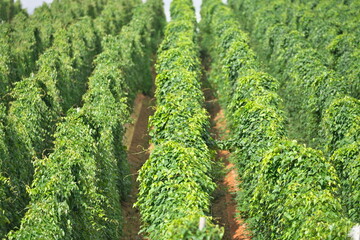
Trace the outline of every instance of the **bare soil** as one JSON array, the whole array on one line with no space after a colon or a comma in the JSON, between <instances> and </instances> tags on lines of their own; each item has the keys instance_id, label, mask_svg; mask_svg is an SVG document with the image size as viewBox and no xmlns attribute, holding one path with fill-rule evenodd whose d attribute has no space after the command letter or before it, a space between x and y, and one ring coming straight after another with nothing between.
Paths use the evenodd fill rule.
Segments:
<instances>
[{"instance_id":1,"label":"bare soil","mask_svg":"<svg viewBox=\"0 0 360 240\"><path fill-rule=\"evenodd\" d=\"M218 150L217 152L216 161L219 161L223 163L225 168L225 175L218 179L217 180L217 188L213 195L212 207L211 208L213 218L217 221L218 224L224 227L225 231L223 239L226 240L250 240L250 235L242 218L238 217L235 198L239 183L239 177L233 165L228 160L230 153L225 150ZM229 132L226 128L226 122L223 111L220 106L211 88L206 88L203 90L206 101L206 108L210 114L211 126L211 133L213 138L220 140L224 138Z\"/></svg>"},{"instance_id":2,"label":"bare soil","mask_svg":"<svg viewBox=\"0 0 360 240\"><path fill-rule=\"evenodd\" d=\"M151 98L142 94L138 94L134 103L134 110L132 115L133 123L127 126L124 142L128 150L128 159L132 180L132 185L131 192L127 200L122 203L123 214L124 218L123 231L123 240L138 240L144 238L139 233L141 224L139 210L133 207L134 203L137 201L137 197L139 186L139 184L136 180L139 170L149 157L149 142L150 138L148 134L148 120L154 111L152 106L153 102Z\"/></svg>"}]
</instances>

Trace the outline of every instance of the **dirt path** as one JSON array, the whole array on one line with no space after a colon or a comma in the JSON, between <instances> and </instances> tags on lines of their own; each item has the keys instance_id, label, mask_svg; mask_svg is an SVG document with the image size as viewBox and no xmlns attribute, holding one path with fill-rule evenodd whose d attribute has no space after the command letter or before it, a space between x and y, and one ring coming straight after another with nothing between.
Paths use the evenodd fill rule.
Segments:
<instances>
[{"instance_id":1,"label":"dirt path","mask_svg":"<svg viewBox=\"0 0 360 240\"><path fill-rule=\"evenodd\" d=\"M238 190L238 177L233 165L227 160L230 154L228 151L218 150L216 160L224 163L225 169L225 175L218 179L217 186L218 186L213 195L212 207L211 209L213 218L225 229L224 240L250 240L249 234L244 223L243 219L236 217L236 206L235 197ZM211 133L214 139L220 139L229 132L226 129L226 123L223 111L214 95L213 90L209 88L209 84L205 83L205 89L203 90L206 102L206 106L211 118Z\"/></svg>"},{"instance_id":2,"label":"dirt path","mask_svg":"<svg viewBox=\"0 0 360 240\"><path fill-rule=\"evenodd\" d=\"M134 110L132 116L134 123L128 126L127 129L124 142L128 150L128 159L132 176L132 189L129 198L124 202L122 202L124 220L123 231L123 240L134 240L142 239L144 238L137 233L140 231L140 215L138 209L134 208L133 206L136 201L139 185L136 179L138 175L138 171L148 158L150 153L148 151L150 138L148 134L148 119L153 113L153 108L151 107L153 102L150 97L145 96L141 94L138 94L134 103Z\"/></svg>"}]
</instances>

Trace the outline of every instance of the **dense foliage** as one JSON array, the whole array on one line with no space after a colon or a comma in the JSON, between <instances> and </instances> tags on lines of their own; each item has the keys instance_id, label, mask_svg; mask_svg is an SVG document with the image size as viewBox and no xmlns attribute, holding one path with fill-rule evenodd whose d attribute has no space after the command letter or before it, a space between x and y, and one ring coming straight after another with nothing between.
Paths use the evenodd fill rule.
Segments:
<instances>
[{"instance_id":1,"label":"dense foliage","mask_svg":"<svg viewBox=\"0 0 360 240\"><path fill-rule=\"evenodd\" d=\"M0 43L11 42L6 48L0 47L0 57L6 56L6 63L2 58L0 61L4 64L0 69L0 87L3 83L2 75L9 75L4 84L5 86L0 93L2 98L12 87L15 82L19 81L23 78L30 76L31 72L36 72L38 66L36 62L46 49L50 47L54 42L55 36L59 29L63 29L82 18L87 16L93 19L100 15L105 5L108 1L101 1L89 0L83 1L64 0L60 1L55 1L50 5L44 4L35 10L34 14L29 16L25 11L20 11L14 15L11 21L7 26L8 30L1 31L0 38ZM2 23L1 25L6 25Z\"/></svg>"},{"instance_id":2,"label":"dense foliage","mask_svg":"<svg viewBox=\"0 0 360 240\"><path fill-rule=\"evenodd\" d=\"M360 169L359 165L360 157L359 145L360 115L360 101L356 99L347 96L336 100L330 105L326 112L323 123L323 129L325 129L327 144L327 151L330 156L330 159L337 171L340 179L341 187L338 194L341 196L343 205L349 217L355 222L360 222L360 215L358 208L360 201L359 202L360 185L358 180L360 176Z\"/></svg>"},{"instance_id":3,"label":"dense foliage","mask_svg":"<svg viewBox=\"0 0 360 240\"><path fill-rule=\"evenodd\" d=\"M88 89L83 98L84 105L80 108L71 108L63 121L59 124L55 135L54 152L42 159L38 158L34 161L35 169L34 181L29 191L31 199L28 211L22 221L20 230L10 234L10 239L119 239L121 235L122 223L120 200L126 197L129 187L128 170L125 150L121 143L124 132L123 124L129 120L129 95L131 83L139 79L127 73L133 71L139 72L144 68L150 69L150 61L146 63L132 60L132 56L140 55L149 60L152 52L153 42L159 41L150 37L153 31L161 31L161 21L156 14L162 11L162 3L156 0L150 0L145 4L139 5L134 12L133 20L116 36L108 36L103 39L102 45L103 51L97 57L95 63L95 69L89 80ZM144 83L150 79L143 78ZM131 89L136 92L141 89Z\"/></svg>"},{"instance_id":4,"label":"dense foliage","mask_svg":"<svg viewBox=\"0 0 360 240\"><path fill-rule=\"evenodd\" d=\"M360 222L356 208L357 203L356 199L360 191L359 186L352 179L359 179L357 153L352 150L357 141L356 124L359 118L359 100L349 96L358 97L358 60L356 60L359 42L355 36L359 33L354 24L358 19L360 9L358 3L354 2L346 4L334 1L320 3L315 1L313 8L303 3L297 6L296 10L319 15L323 22L319 23L314 20L304 20L300 17L297 24L291 24L292 18L284 8L285 1L276 1L269 3L262 1L239 1L235 0L230 3L244 19L251 19L248 25L253 41L259 42L258 49L270 64L271 68L282 80L286 104L292 117L291 122L302 122L296 129L291 124L289 128L295 129L293 137L300 136L301 140L323 149L334 165L340 178L340 185L339 194L342 198L343 206L351 219L355 222ZM323 55L327 50L334 62L330 65ZM336 14L328 19L326 13L328 11ZM304 34L294 30L296 25ZM294 10L294 16L302 15ZM341 70L352 72L350 76ZM340 24L331 24L337 20ZM317 50L313 48L310 43L317 47ZM335 64L335 71L330 68ZM327 36L328 31L333 33ZM331 155L337 151L335 155Z\"/></svg>"},{"instance_id":5,"label":"dense foliage","mask_svg":"<svg viewBox=\"0 0 360 240\"><path fill-rule=\"evenodd\" d=\"M5 129L5 125L4 123L6 115L5 108L3 105L0 105L0 170L1 168L0 175L0 234L6 232L6 226L9 222L12 217L10 211L8 211L13 201L8 197L15 194L12 190L11 184L8 177L6 177L6 173L2 170L7 168L6 163L7 165L6 159L10 158L9 157L8 147L6 143Z\"/></svg>"},{"instance_id":6,"label":"dense foliage","mask_svg":"<svg viewBox=\"0 0 360 240\"><path fill-rule=\"evenodd\" d=\"M1 0L0 3L0 23L3 21L9 21L18 13L22 11L24 11L21 6L20 0L17 0L15 3L14 0Z\"/></svg>"},{"instance_id":7,"label":"dense foliage","mask_svg":"<svg viewBox=\"0 0 360 240\"><path fill-rule=\"evenodd\" d=\"M1 172L5 172L16 194L12 193L8 197L12 202L12 206L5 209L5 215L12 213L7 223L3 222L5 231L0 234L2 235L19 224L21 218L25 213L24 209L28 203L29 199L26 190L26 186L31 184L33 177L33 157L41 158L48 155L53 145L53 134L56 128L55 123L59 121L61 116L71 107L80 105L82 96L86 90L87 79L92 70L92 62L95 55L101 50L100 41L104 36L99 34L94 25L94 21L87 16L64 28L58 28L55 33L52 46L45 51L36 63L38 70L29 77L17 82L10 94L13 100L9 105L8 115L6 119L6 139L9 151L9 157L3 160L6 164L1 168ZM115 1L119 3L113 10L122 20L112 21L113 24L124 24L129 17L128 10L132 7L127 0L125 5L122 1ZM103 13L98 18L104 18ZM118 34L117 31L110 34Z\"/></svg>"},{"instance_id":8,"label":"dense foliage","mask_svg":"<svg viewBox=\"0 0 360 240\"><path fill-rule=\"evenodd\" d=\"M150 239L221 239L222 232L220 228L211 223L211 217L207 217L208 221L206 228L200 231L198 225L200 217L206 217L209 212L211 192L215 189L215 185L212 181L210 174L212 166L212 153L207 145L208 137L208 117L203 107L204 97L201 90L200 76L201 72L199 56L199 50L197 45L196 22L191 0L174 0L171 5L171 11L172 21L166 26L165 37L158 51L156 88L157 109L150 122L150 133L154 147L147 162L141 168L139 177L140 189L137 205L140 209L141 216L143 223L142 231L146 232Z\"/></svg>"},{"instance_id":9,"label":"dense foliage","mask_svg":"<svg viewBox=\"0 0 360 240\"><path fill-rule=\"evenodd\" d=\"M238 195L238 201L241 211L247 215L255 239L343 239L351 225L350 221L345 217L339 200L335 195L338 190L338 178L332 165L326 160L321 152L313 149L307 148L294 141L289 141L285 136L285 118L283 112L279 110L281 105L281 99L276 92L280 86L279 82L268 74L263 72L253 51L249 48L247 36L239 29L239 25L233 12L218 0L208 0L203 2L201 27L204 47L210 54L213 60L211 67L210 81L218 91L219 97L226 111L226 115L231 134L229 145L232 150L232 160L241 176L241 190Z\"/></svg>"},{"instance_id":10,"label":"dense foliage","mask_svg":"<svg viewBox=\"0 0 360 240\"><path fill-rule=\"evenodd\" d=\"M11 64L11 54L10 47L11 43L9 39L7 37L9 30L10 32L9 25L5 23L1 23L0 26L0 80L0 102L4 101L6 97L5 95L9 90L12 77L10 68Z\"/></svg>"},{"instance_id":11,"label":"dense foliage","mask_svg":"<svg viewBox=\"0 0 360 240\"><path fill-rule=\"evenodd\" d=\"M243 17L247 16L248 21L243 22L248 25L249 30L253 29L252 25L257 21L257 17L249 17L255 9L260 9L268 14L276 15L271 18L277 22L287 25L292 29L298 30L319 53L323 56L324 60L329 67L335 70L346 84L347 92L354 97L359 97L360 84L359 81L360 72L358 66L360 62L358 45L360 33L358 26L360 10L360 5L358 1L351 2L334 0L324 1L296 1L282 0L270 1L257 0L253 1L232 1L232 3L242 10Z\"/></svg>"},{"instance_id":12,"label":"dense foliage","mask_svg":"<svg viewBox=\"0 0 360 240\"><path fill-rule=\"evenodd\" d=\"M149 123L149 134L151 138L150 157L139 172L140 187L136 206L140 211L142 224L140 234L149 239L216 239L221 239L224 231L211 216L211 195L215 189L214 148L224 147L231 152L230 160L241 177L236 199L239 214L246 218L252 239L312 240L325 239L338 240L345 239L351 227L360 222L360 164L360 69L359 31L360 0L229 0L230 8L218 0L203 0L201 22L198 28L191 0L173 0L170 8L172 19L166 26L162 0L72 0L55 0L38 8L30 15L22 8L19 0L0 0L0 239L121 239L124 221L121 206L129 195L131 179L124 141L125 126L129 124L131 107L137 93L152 94L152 64L156 58L156 110ZM210 135L209 115L205 110L201 79L208 78L225 113L228 130L223 141L215 142ZM202 76L201 54L206 67L209 76ZM199 218L207 219L206 228L199 230Z\"/></svg>"},{"instance_id":13,"label":"dense foliage","mask_svg":"<svg viewBox=\"0 0 360 240\"><path fill-rule=\"evenodd\" d=\"M318 5L319 11L312 10L307 6L283 0L273 1L245 1L229 1L234 7L240 9L239 13L250 32L252 40L258 43L258 51L270 64L270 69L282 82L282 94L287 104L291 124L288 128L291 137L297 138L312 146L322 146L321 133L318 126L326 109L333 100L343 94L357 96L358 82L356 60L351 57L358 55L354 52L357 44L353 36L343 42L340 38L344 39L347 34L344 30L334 30L341 27L331 23L331 19L309 18L302 12L319 15L318 11L327 12L323 9L332 4L323 3ZM327 60L334 58L324 53L326 49L335 53L339 57L347 61L342 63L339 59ZM355 21L356 15L348 13L346 17ZM328 40L324 39L327 31L333 32ZM334 4L333 12L341 4ZM316 43L320 45L315 45L318 49L313 48L311 43ZM334 65L343 66L338 68L330 69ZM286 7L294 4L294 9ZM351 76L346 75L344 71L348 71ZM312 36L315 40L308 39ZM354 69L345 70L349 67ZM322 20L322 24L317 22ZM299 31L293 30L297 28Z\"/></svg>"}]
</instances>

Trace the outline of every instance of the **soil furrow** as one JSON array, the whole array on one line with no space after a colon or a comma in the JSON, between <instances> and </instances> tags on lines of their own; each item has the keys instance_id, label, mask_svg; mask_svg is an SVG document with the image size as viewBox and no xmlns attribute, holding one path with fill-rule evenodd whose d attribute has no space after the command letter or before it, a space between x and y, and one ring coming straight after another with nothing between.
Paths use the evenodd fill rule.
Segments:
<instances>
[{"instance_id":1,"label":"soil furrow","mask_svg":"<svg viewBox=\"0 0 360 240\"><path fill-rule=\"evenodd\" d=\"M138 209L133 207L134 203L137 201L137 197L139 186L138 182L136 180L139 170L149 157L149 150L148 152L150 138L148 134L148 120L154 111L152 107L153 102L151 98L142 94L138 94L135 100L134 109L132 116L134 123L128 126L125 140L128 150L128 158L132 181L132 185L130 194L127 200L122 203L124 220L123 231L123 240L133 240L144 239L139 233L141 224L140 219L140 215Z\"/></svg>"},{"instance_id":2,"label":"soil furrow","mask_svg":"<svg viewBox=\"0 0 360 240\"><path fill-rule=\"evenodd\" d=\"M238 175L233 165L228 160L230 155L229 151L223 150L217 150L216 161L220 161L219 165L223 165L223 169L218 170L226 173L219 175L219 179L216 179L217 187L213 195L213 198L211 210L213 218L217 221L219 225L223 226L225 231L223 240L250 240L249 233L243 220L238 216L236 208L237 208L235 197L238 190L239 180ZM210 131L212 136L215 140L222 140L229 132L226 127L226 121L223 110L219 104L218 101L214 95L214 92L207 80L203 78L203 84L205 88L203 90L206 102L205 106L210 116L211 127Z\"/></svg>"}]
</instances>

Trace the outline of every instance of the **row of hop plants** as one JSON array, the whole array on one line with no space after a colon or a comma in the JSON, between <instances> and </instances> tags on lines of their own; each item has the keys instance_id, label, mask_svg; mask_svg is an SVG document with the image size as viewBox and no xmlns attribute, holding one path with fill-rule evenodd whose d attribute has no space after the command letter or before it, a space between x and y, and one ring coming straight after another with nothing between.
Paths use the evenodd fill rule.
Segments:
<instances>
[{"instance_id":1,"label":"row of hop plants","mask_svg":"<svg viewBox=\"0 0 360 240\"><path fill-rule=\"evenodd\" d=\"M33 181L34 168L33 164L34 158L41 158L48 155L53 147L54 133L56 128L56 124L70 107L81 105L81 98L87 87L87 80L92 70L92 63L94 56L101 50L100 39L106 36L100 34L119 34L116 27L113 32L103 32L102 26L106 20L109 25L123 25L130 18L129 13L130 7L129 3L118 2L114 9L118 17L113 19L109 16L109 12L104 12L94 20L87 16L82 18L65 28L59 28L54 35L53 45L42 54L36 64L38 69L29 77L15 83L10 95L13 100L9 104L8 110L3 109L2 127L4 134L4 140L3 151L7 153L1 159L0 169L6 183L10 186L1 199L3 204L0 208L2 212L1 219L1 229L0 236L4 236L9 231L19 225L21 219L25 213L25 208L29 201L29 197L26 188ZM114 7L115 1L108 4Z\"/></svg>"},{"instance_id":2,"label":"row of hop plants","mask_svg":"<svg viewBox=\"0 0 360 240\"><path fill-rule=\"evenodd\" d=\"M15 3L14 0L2 0L0 3L0 23L4 22L9 21L17 14L22 11L24 11L22 8L20 1L21 0L17 0Z\"/></svg>"},{"instance_id":3,"label":"row of hop plants","mask_svg":"<svg viewBox=\"0 0 360 240\"><path fill-rule=\"evenodd\" d=\"M0 226L0 236L2 237L7 231L6 227L9 223L8 209L11 207L8 200L10 195L12 195L12 187L8 177L7 178L6 173L3 168L6 167L5 162L9 157L9 152L7 147L6 138L5 126L6 114L6 109L4 105L0 103L0 170Z\"/></svg>"},{"instance_id":4,"label":"row of hop plants","mask_svg":"<svg viewBox=\"0 0 360 240\"><path fill-rule=\"evenodd\" d=\"M344 26L355 27L355 22L356 20L352 17L358 16L358 12L360 8L360 3L356 0L331 0L327 1L317 0L294 0L293 3L297 3L302 4L309 8L311 8L317 11L321 11L323 9L319 16L322 17L328 16L331 20L335 24L342 27ZM345 14L341 15L336 12L341 9L345 10ZM350 20L351 26L346 20Z\"/></svg>"},{"instance_id":5,"label":"row of hop plants","mask_svg":"<svg viewBox=\"0 0 360 240\"><path fill-rule=\"evenodd\" d=\"M360 187L356 180L359 176L359 153L356 149L358 144L356 129L358 129L357 122L359 118L359 101L353 98L359 98L360 89L359 84L359 59L360 54L358 46L360 33L357 24L359 20L359 2L327 1L326 2L302 3L296 13L297 19L297 29L302 32L305 36L321 53L325 52L325 57L332 60L326 64L331 67L342 77L341 81L344 86L344 94L354 97L341 96L335 99L331 99L331 105L325 110L325 114L322 120L322 128L325 134L326 144L326 151L337 170L341 181L341 190L339 193L342 198L344 206L350 218L354 221L360 222L360 213L356 210L359 203L358 196Z\"/></svg>"},{"instance_id":6,"label":"row of hop plants","mask_svg":"<svg viewBox=\"0 0 360 240\"><path fill-rule=\"evenodd\" d=\"M210 81L218 91L220 102L226 111L226 118L231 132L226 145L231 151L231 160L235 165L241 177L240 190L237 195L239 211L247 218L254 239L345 239L353 223L346 217L337 194L339 187L339 179L333 166L324 156L322 152L307 147L289 139L286 135L285 126L286 119L281 109L282 100L277 93L280 84L275 78L264 72L254 52L250 49L247 35L240 30L238 21L233 11L218 0L205 0L202 6L202 21L200 27L203 38L203 47L210 55L212 59Z\"/></svg>"},{"instance_id":7,"label":"row of hop plants","mask_svg":"<svg viewBox=\"0 0 360 240\"><path fill-rule=\"evenodd\" d=\"M355 4L358 2L355 0L330 0L332 1L328 1L334 4L338 4L349 5ZM295 0L295 2L304 3L308 3L310 5L315 6L319 4L324 3L322 0L308 0L310 1L304 0Z\"/></svg>"},{"instance_id":8,"label":"row of hop plants","mask_svg":"<svg viewBox=\"0 0 360 240\"><path fill-rule=\"evenodd\" d=\"M333 164L337 171L340 179L340 187L338 194L342 200L342 204L349 218L356 223L360 223L360 214L359 210L360 198L360 184L358 180L360 176L360 134L360 101L349 96L345 96L334 100L326 110L322 123L322 128L324 129L326 141L326 151L331 163Z\"/></svg>"},{"instance_id":9,"label":"row of hop plants","mask_svg":"<svg viewBox=\"0 0 360 240\"><path fill-rule=\"evenodd\" d=\"M290 130L290 134L313 146L319 146L323 145L322 134L318 127L323 117L323 112L327 108L334 98L338 98L340 94L344 94L356 96L357 89L359 88L359 80L355 77L357 68L353 68L353 72L351 77L342 72L336 72L328 67L328 61L321 52L313 48L309 42L305 38L303 34L294 30L296 23L286 25L286 19L292 17L284 17L290 15L284 7L288 5L283 0L265 4L259 1L256 5L254 2L242 1L234 1L230 2L236 9L240 8L239 13L247 24L248 28L251 32L252 39L258 43L258 51L270 64L271 71L282 80L283 95L286 101L291 121ZM344 53L343 57L351 62L341 64L349 66L356 65L357 60L351 59L348 53ZM294 16L294 20L288 20L289 22L297 20ZM346 75L345 79L339 76ZM319 39L314 41L321 42ZM334 47L337 43L332 44Z\"/></svg>"},{"instance_id":10,"label":"row of hop plants","mask_svg":"<svg viewBox=\"0 0 360 240\"><path fill-rule=\"evenodd\" d=\"M253 5L256 30L252 32L254 39L262 43L261 49L275 70L276 74L282 78L286 91L287 101L292 101L292 114L297 117L292 120L302 122L301 127L297 131L307 132L308 142L314 139L317 143L316 145L322 148L332 164L336 169L340 178L340 186L337 194L341 196L342 204L349 218L354 222L360 222L360 215L357 210L358 209L360 186L355 179L359 179L360 169L358 165L359 152L354 149L358 141L356 130L358 127L356 122L359 118L360 104L359 100L350 96L352 92L347 81L343 81L333 70L329 69L319 53L313 49L300 33L288 27L278 23L277 15L268 4L267 8L257 9ZM236 8L236 1L232 1L235 8Z\"/></svg>"},{"instance_id":11,"label":"row of hop plants","mask_svg":"<svg viewBox=\"0 0 360 240\"><path fill-rule=\"evenodd\" d=\"M132 91L140 90L130 88L135 81L139 87L145 85L152 78L129 74L133 72L140 72L144 69L150 69L150 61L145 62L139 61L137 57L141 56L146 59L150 59L154 40L158 43L159 39L151 38L153 32L161 32L163 24L161 0L150 0L143 4L138 1L133 1L138 5L134 11L134 15L129 25L123 27L119 35L113 36L109 35L103 38L102 43L103 52L96 57L94 71L89 79L88 89L83 98L83 107L69 109L66 116L56 127L54 146L51 154L43 158L35 158L34 163L35 168L34 179L29 190L31 200L19 230L13 231L8 235L9 239L120 239L122 230L122 218L120 201L125 199L129 190L130 180L125 148L122 144L124 132L124 124L129 121L129 97Z\"/></svg>"},{"instance_id":12,"label":"row of hop plants","mask_svg":"<svg viewBox=\"0 0 360 240\"><path fill-rule=\"evenodd\" d=\"M322 56L324 62L330 67L335 70L342 79L347 85L346 87L352 97L360 98L360 91L359 80L360 72L358 66L360 62L359 42L360 32L358 25L359 20L360 4L355 2L348 5L342 3L335 0L327 1L323 1L319 3L304 2L281 0L277 0L268 5L266 1L252 1L257 3L248 4L247 1L237 1L238 7L243 9L243 16L252 14L245 9L251 10L253 6L257 9L262 8L274 15L273 21L279 22L299 31L307 40ZM250 17L251 20L247 22L248 29L252 26L257 19Z\"/></svg>"},{"instance_id":13,"label":"row of hop plants","mask_svg":"<svg viewBox=\"0 0 360 240\"><path fill-rule=\"evenodd\" d=\"M9 91L10 87L11 80L15 77L15 64L12 64L13 59L13 55L10 48L12 42L9 36L11 33L10 22L15 16L20 15L26 15L26 10L22 9L20 1L9 0L5 0L0 2L0 102L4 97L4 95Z\"/></svg>"},{"instance_id":14,"label":"row of hop plants","mask_svg":"<svg viewBox=\"0 0 360 240\"><path fill-rule=\"evenodd\" d=\"M199 57L199 50L197 39L195 14L191 0L173 0L171 4L171 20L166 27L164 39L158 51L156 86L155 94L157 106L156 111L150 120L149 128L152 139L153 149L150 153L150 157L141 169L138 179L140 183L140 190L136 205L140 210L142 222L142 231L151 239L221 239L222 229L212 223L212 219L208 216L210 208L210 195L216 187L211 176L213 153L208 147L209 137L208 131L209 125L208 116L203 106L204 102L204 97L201 90L201 65ZM208 223L204 229L199 230L199 221L200 217L205 217Z\"/></svg>"},{"instance_id":15,"label":"row of hop plants","mask_svg":"<svg viewBox=\"0 0 360 240\"><path fill-rule=\"evenodd\" d=\"M308 3L297 4L293 3L291 8L296 9L293 14L291 24L306 37L306 38L324 57L328 66L335 70L345 83L349 95L356 98L360 98L360 72L359 68L360 60L360 51L359 47L360 41L360 30L358 26L360 13L360 6L359 2L346 3L333 0L331 1L323 1L312 5Z\"/></svg>"},{"instance_id":16,"label":"row of hop plants","mask_svg":"<svg viewBox=\"0 0 360 240\"><path fill-rule=\"evenodd\" d=\"M100 15L107 1L85 0L87 1L59 0L48 5L44 4L36 9L34 13L29 16L25 10L19 11L13 17L11 21L0 24L0 65L0 99L7 103L11 98L8 94L11 90L15 82L19 81L23 78L29 76L38 69L37 61L44 51L53 45L57 32L59 28L65 28L69 25L77 21L84 16L93 19Z\"/></svg>"}]
</instances>

